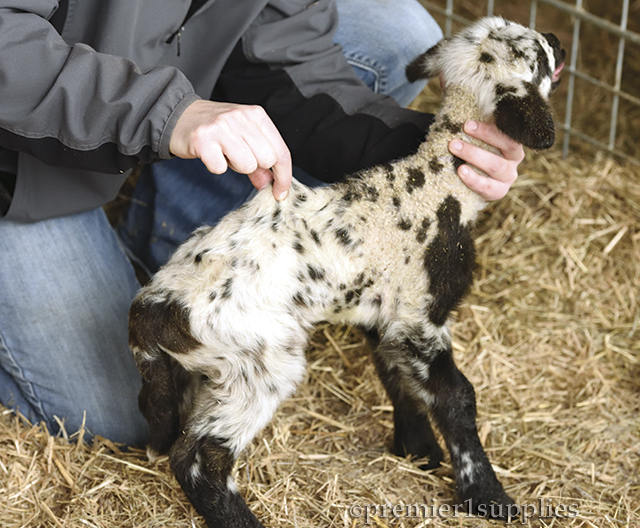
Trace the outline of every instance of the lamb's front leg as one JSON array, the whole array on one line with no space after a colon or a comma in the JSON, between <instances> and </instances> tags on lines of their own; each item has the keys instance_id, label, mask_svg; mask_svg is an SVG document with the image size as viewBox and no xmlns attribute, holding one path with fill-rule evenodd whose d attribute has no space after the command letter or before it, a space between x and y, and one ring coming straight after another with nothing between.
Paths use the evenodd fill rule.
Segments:
<instances>
[{"instance_id":1,"label":"lamb's front leg","mask_svg":"<svg viewBox=\"0 0 640 528\"><path fill-rule=\"evenodd\" d=\"M392 451L395 455L402 457L409 456L420 459L429 459L420 467L426 470L439 467L444 455L433 432L424 398L416 395L416 388L411 388L405 380L413 377L412 373L413 367L407 363L407 353L410 346L402 337L398 341L388 336L380 342L373 355L374 360L378 374L394 406L394 435Z\"/></svg>"},{"instance_id":2,"label":"lamb's front leg","mask_svg":"<svg viewBox=\"0 0 640 528\"><path fill-rule=\"evenodd\" d=\"M465 505L465 510L491 518L506 519L516 511L507 508L515 502L507 495L493 470L479 439L476 424L476 407L475 392L472 385L456 366L453 359L451 347L436 352L429 366L429 377L425 384L425 388L433 397L431 411L447 445L456 479L458 497Z\"/></svg>"},{"instance_id":3,"label":"lamb's front leg","mask_svg":"<svg viewBox=\"0 0 640 528\"><path fill-rule=\"evenodd\" d=\"M442 328L430 327L417 329L391 329L384 337L376 354L376 361L380 375L394 403L394 415L396 419L395 445L404 443L417 449L416 455L423 456L423 452L437 460L439 451L426 417L427 413L431 415L442 434L450 454L456 479L458 499L463 502L466 511L494 518L507 518L509 513L507 506L514 502L505 492L497 478L482 447L477 433L475 393L471 384L454 364L448 332ZM404 430L398 430L398 415ZM407 405L406 409L397 407ZM417 437L422 434L422 441Z\"/></svg>"}]
</instances>

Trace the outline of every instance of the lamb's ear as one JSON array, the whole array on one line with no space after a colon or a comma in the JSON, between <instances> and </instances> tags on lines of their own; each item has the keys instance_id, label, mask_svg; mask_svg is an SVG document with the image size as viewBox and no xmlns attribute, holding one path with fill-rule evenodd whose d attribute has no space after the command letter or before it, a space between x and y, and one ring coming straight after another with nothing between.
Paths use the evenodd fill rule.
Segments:
<instances>
[{"instance_id":1,"label":"lamb's ear","mask_svg":"<svg viewBox=\"0 0 640 528\"><path fill-rule=\"evenodd\" d=\"M434 59L440 47L440 42L434 46L408 64L405 71L409 82L414 82L421 79L427 79L435 77L440 73L438 68L436 67Z\"/></svg>"},{"instance_id":2,"label":"lamb's ear","mask_svg":"<svg viewBox=\"0 0 640 528\"><path fill-rule=\"evenodd\" d=\"M534 87L530 87L524 97L519 97L511 93L504 95L498 103L494 114L497 128L516 141L532 149L548 149L555 143L555 127L552 112L548 104Z\"/></svg>"}]
</instances>

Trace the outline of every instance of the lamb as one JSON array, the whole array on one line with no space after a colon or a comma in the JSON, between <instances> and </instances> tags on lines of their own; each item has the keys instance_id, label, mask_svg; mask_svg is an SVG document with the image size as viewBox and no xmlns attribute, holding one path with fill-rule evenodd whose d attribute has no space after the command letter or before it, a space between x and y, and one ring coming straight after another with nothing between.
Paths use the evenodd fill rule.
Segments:
<instances>
[{"instance_id":1,"label":"lamb","mask_svg":"<svg viewBox=\"0 0 640 528\"><path fill-rule=\"evenodd\" d=\"M345 182L314 190L294 181L286 201L276 202L268 188L213 227L199 227L136 297L130 311L130 344L144 382L138 402L151 430L150 455L169 452L171 467L186 495L210 527L262 527L238 493L230 473L239 454L271 418L279 404L293 393L305 374L305 348L314 325L321 321L347 323L377 330L380 342L373 356L377 371L394 406L394 454L429 459L424 468L437 467L444 457L431 425L432 419L444 437L456 480L456 494L469 512L505 519L513 503L496 477L477 435L474 388L454 364L447 320L471 285L475 259L472 225L485 202L461 183L455 171L460 161L448 153L448 141L461 135L465 120L494 120L503 132L530 148L550 148L556 136L547 98L559 82L564 53L556 36L537 32L499 18L486 18L429 50L406 67L409 80L442 75L446 83L444 103L426 139L415 155L358 173Z\"/></svg>"}]
</instances>

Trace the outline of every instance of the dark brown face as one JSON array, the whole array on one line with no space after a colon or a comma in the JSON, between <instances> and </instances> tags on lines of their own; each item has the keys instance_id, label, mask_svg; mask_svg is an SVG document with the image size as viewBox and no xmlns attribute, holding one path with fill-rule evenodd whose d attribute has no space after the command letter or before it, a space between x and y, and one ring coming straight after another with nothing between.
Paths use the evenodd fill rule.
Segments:
<instances>
[{"instance_id":1,"label":"dark brown face","mask_svg":"<svg viewBox=\"0 0 640 528\"><path fill-rule=\"evenodd\" d=\"M564 66L564 62L566 55L566 51L562 47L559 39L553 33L543 33L543 35L553 50L555 62L555 69L552 75L552 90L556 89L560 83L560 74Z\"/></svg>"}]
</instances>

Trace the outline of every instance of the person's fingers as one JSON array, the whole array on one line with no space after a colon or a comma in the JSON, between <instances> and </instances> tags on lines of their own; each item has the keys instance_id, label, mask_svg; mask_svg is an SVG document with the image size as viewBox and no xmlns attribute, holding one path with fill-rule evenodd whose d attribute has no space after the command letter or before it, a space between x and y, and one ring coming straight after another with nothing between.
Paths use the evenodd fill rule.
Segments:
<instances>
[{"instance_id":1,"label":"person's fingers","mask_svg":"<svg viewBox=\"0 0 640 528\"><path fill-rule=\"evenodd\" d=\"M204 150L203 154L199 157L209 171L214 174L223 174L228 168L228 162L219 145L214 144L209 146L209 148Z\"/></svg>"},{"instance_id":2,"label":"person's fingers","mask_svg":"<svg viewBox=\"0 0 640 528\"><path fill-rule=\"evenodd\" d=\"M273 194L279 201L286 197L292 178L292 166L290 152L279 132L263 108L258 106L240 105L200 100L195 102L187 108L176 124L170 142L170 150L174 155L184 158L200 158L211 172L221 174L229 167L237 172L249 175L256 186L260 189L273 180Z\"/></svg>"},{"instance_id":3,"label":"person's fingers","mask_svg":"<svg viewBox=\"0 0 640 528\"><path fill-rule=\"evenodd\" d=\"M273 181L273 174L270 170L266 169L257 169L256 171L248 175L249 178L252 184L256 189L261 190L263 189Z\"/></svg>"},{"instance_id":4,"label":"person's fingers","mask_svg":"<svg viewBox=\"0 0 640 528\"><path fill-rule=\"evenodd\" d=\"M470 121L465 124L464 130L467 134L481 140L490 145L498 149L506 160L516 162L518 165L525 157L524 149L522 145L508 136L498 129L496 125L477 121Z\"/></svg>"},{"instance_id":5,"label":"person's fingers","mask_svg":"<svg viewBox=\"0 0 640 528\"><path fill-rule=\"evenodd\" d=\"M505 196L518 175L518 165L524 158L524 150L522 146L499 131L495 125L473 121L465 123L465 132L469 135L481 140L497 149L498 153L492 152L457 139L451 141L449 146L451 153L468 163L461 165L458 169L458 174L465 185L488 201L500 199ZM487 174L482 175L475 171L473 166Z\"/></svg>"},{"instance_id":6,"label":"person's fingers","mask_svg":"<svg viewBox=\"0 0 640 528\"><path fill-rule=\"evenodd\" d=\"M487 201L499 200L505 196L509 190L511 185L489 177L480 174L467 165L464 165L458 168L458 175L464 184Z\"/></svg>"},{"instance_id":7,"label":"person's fingers","mask_svg":"<svg viewBox=\"0 0 640 528\"><path fill-rule=\"evenodd\" d=\"M275 157L275 161L268 167L271 169L273 178L273 191L274 197L278 200L282 200L286 198L292 179L292 163L290 151L272 121L268 117L265 112L261 124L261 131L267 139L272 147Z\"/></svg>"}]
</instances>

